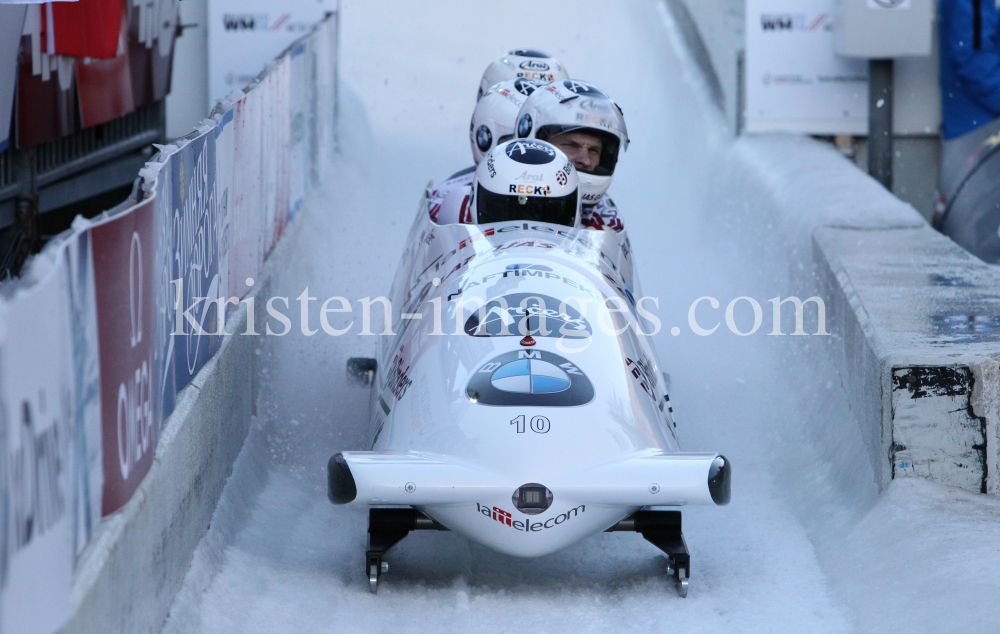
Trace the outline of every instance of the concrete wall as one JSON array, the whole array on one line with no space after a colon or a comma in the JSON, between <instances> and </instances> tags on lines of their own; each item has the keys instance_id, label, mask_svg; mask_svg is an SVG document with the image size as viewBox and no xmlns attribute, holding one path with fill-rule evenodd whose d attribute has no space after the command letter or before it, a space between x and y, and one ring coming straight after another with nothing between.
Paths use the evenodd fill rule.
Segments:
<instances>
[{"instance_id":1,"label":"concrete wall","mask_svg":"<svg viewBox=\"0 0 1000 634\"><path fill-rule=\"evenodd\" d=\"M815 259L830 302L838 307L838 321L845 331L841 371L850 392L866 403L877 403L877 408L866 413L869 446L884 484L891 478L917 476L974 491L997 493L997 423L998 361L1000 357L1000 300L993 291L1000 286L1000 271L981 262L929 227L862 230L844 226L818 228L814 233Z\"/></svg>"},{"instance_id":2,"label":"concrete wall","mask_svg":"<svg viewBox=\"0 0 1000 634\"><path fill-rule=\"evenodd\" d=\"M720 190L741 192L740 200L716 200L718 208L738 208L734 228L750 251L762 241L777 241L781 248L768 251L777 270L788 276L790 288L816 289L827 305L829 361L838 371L866 445L878 485L883 488L893 477L921 477L974 491L998 494L998 416L1000 412L1000 316L1000 271L978 260L928 226L914 209L893 196L826 144L799 137L767 135L741 138L720 153Z\"/></svg>"},{"instance_id":3,"label":"concrete wall","mask_svg":"<svg viewBox=\"0 0 1000 634\"><path fill-rule=\"evenodd\" d=\"M154 459L154 465L131 500L120 511L105 519L79 560L72 589L72 617L60 631L66 634L151 633L159 632L192 559L195 548L204 535L233 464L242 447L256 408L257 380L255 350L259 337L241 335L247 328L247 307L243 302L229 320L221 350L203 368L189 386L179 393L174 413L166 420ZM289 240L282 240L273 250L262 274L248 297L268 297L272 272L283 261ZM254 302L254 319L258 333L265 318L264 301Z\"/></svg>"}]
</instances>

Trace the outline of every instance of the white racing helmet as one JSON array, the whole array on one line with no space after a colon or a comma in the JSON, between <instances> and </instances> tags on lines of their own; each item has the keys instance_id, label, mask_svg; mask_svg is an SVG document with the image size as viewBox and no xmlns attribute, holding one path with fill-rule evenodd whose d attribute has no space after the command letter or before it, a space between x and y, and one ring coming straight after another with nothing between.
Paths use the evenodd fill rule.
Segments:
<instances>
[{"instance_id":1,"label":"white racing helmet","mask_svg":"<svg viewBox=\"0 0 1000 634\"><path fill-rule=\"evenodd\" d=\"M482 98L494 84L508 80L521 78L538 80L545 84L562 79L568 79L569 75L563 66L557 60L546 53L530 49L518 49L509 52L493 61L484 72L481 79L477 100Z\"/></svg>"},{"instance_id":2,"label":"white racing helmet","mask_svg":"<svg viewBox=\"0 0 1000 634\"><path fill-rule=\"evenodd\" d=\"M474 161L478 165L487 152L497 145L512 139L514 135L514 128L518 113L528 96L544 83L533 79L515 79L501 82L492 86L489 90L478 102L472 116L470 127L470 139Z\"/></svg>"},{"instance_id":3,"label":"white racing helmet","mask_svg":"<svg viewBox=\"0 0 1000 634\"><path fill-rule=\"evenodd\" d=\"M581 212L578 172L562 151L548 143L532 140L511 140L493 149L478 166L474 182L474 197L472 206L475 210L477 224L516 221L545 222L573 227L578 224Z\"/></svg>"},{"instance_id":4,"label":"white racing helmet","mask_svg":"<svg viewBox=\"0 0 1000 634\"><path fill-rule=\"evenodd\" d=\"M583 204L596 204L610 186L620 153L626 150L629 143L626 125L620 107L602 91L589 83L578 80L561 80L537 90L527 98L518 115L515 134L519 138L546 140L563 133L577 131L591 133L603 140L603 149L598 166L593 173L579 172Z\"/></svg>"}]
</instances>

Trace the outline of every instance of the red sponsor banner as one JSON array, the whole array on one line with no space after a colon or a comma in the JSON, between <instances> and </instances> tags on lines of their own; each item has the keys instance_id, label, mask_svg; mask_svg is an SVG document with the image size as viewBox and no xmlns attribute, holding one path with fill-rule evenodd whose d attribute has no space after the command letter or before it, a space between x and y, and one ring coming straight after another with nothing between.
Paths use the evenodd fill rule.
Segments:
<instances>
[{"instance_id":1,"label":"red sponsor banner","mask_svg":"<svg viewBox=\"0 0 1000 634\"><path fill-rule=\"evenodd\" d=\"M55 53L69 56L111 59L117 56L119 49L119 34L122 20L123 0L78 0L74 2L53 2L51 6L54 36Z\"/></svg>"},{"instance_id":2,"label":"red sponsor banner","mask_svg":"<svg viewBox=\"0 0 1000 634\"><path fill-rule=\"evenodd\" d=\"M91 234L96 294L100 371L103 465L104 478L102 512L105 516L117 510L129 500L151 466L158 436L153 395L154 363L154 201L150 199L108 222L92 227Z\"/></svg>"},{"instance_id":3,"label":"red sponsor banner","mask_svg":"<svg viewBox=\"0 0 1000 634\"><path fill-rule=\"evenodd\" d=\"M74 65L72 58L44 55L41 51L38 35L22 36L18 64L16 122L18 147L26 147L36 145L76 132L77 94L73 69ZM33 17L32 7L29 7L29 17Z\"/></svg>"},{"instance_id":4,"label":"red sponsor banner","mask_svg":"<svg viewBox=\"0 0 1000 634\"><path fill-rule=\"evenodd\" d=\"M108 59L83 58L78 60L76 65L82 126L86 128L113 120L133 111L135 107L127 42L128 23L124 16L124 7L119 5L120 16L117 43L118 56Z\"/></svg>"}]
</instances>

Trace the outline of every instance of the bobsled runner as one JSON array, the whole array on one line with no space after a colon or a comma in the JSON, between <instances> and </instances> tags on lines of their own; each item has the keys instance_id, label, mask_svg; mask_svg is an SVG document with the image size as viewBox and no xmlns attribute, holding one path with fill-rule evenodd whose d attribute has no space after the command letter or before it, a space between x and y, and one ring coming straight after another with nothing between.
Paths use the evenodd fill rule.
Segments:
<instances>
[{"instance_id":1,"label":"bobsled runner","mask_svg":"<svg viewBox=\"0 0 1000 634\"><path fill-rule=\"evenodd\" d=\"M384 553L413 530L450 530L503 553L530 558L552 553L602 531L635 531L663 551L679 593L686 597L691 565L681 525L681 507L694 504L725 505L730 499L731 464L718 453L681 453L666 384L648 335L651 330L633 269L627 234L534 222L512 222L483 225L437 225L428 217L424 196L391 291L391 335L382 336L377 359L350 359L349 374L371 385L370 450L337 452L328 462L329 496L333 503L369 506L369 539L365 567L372 593L388 568Z\"/></svg>"}]
</instances>

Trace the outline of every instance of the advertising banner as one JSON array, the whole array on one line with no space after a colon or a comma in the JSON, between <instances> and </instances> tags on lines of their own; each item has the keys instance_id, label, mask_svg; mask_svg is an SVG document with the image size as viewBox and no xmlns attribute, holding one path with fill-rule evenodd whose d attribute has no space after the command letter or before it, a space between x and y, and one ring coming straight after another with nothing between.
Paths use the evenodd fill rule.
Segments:
<instances>
[{"instance_id":1,"label":"advertising banner","mask_svg":"<svg viewBox=\"0 0 1000 634\"><path fill-rule=\"evenodd\" d=\"M315 97L315 85L312 78L315 67L308 42L297 45L290 53L289 99L290 123L289 135L289 219L293 218L309 191L312 176L313 150L315 139L315 132L311 110Z\"/></svg>"},{"instance_id":2,"label":"advertising banner","mask_svg":"<svg viewBox=\"0 0 1000 634\"><path fill-rule=\"evenodd\" d=\"M275 107L274 80L274 71L260 82L253 92L258 95L260 107L260 127L261 151L257 159L259 165L260 199L262 218L262 254L265 258L270 251L274 242L276 225L276 200L277 188L276 155L272 150L276 144L277 123L274 114Z\"/></svg>"},{"instance_id":3,"label":"advertising banner","mask_svg":"<svg viewBox=\"0 0 1000 634\"><path fill-rule=\"evenodd\" d=\"M123 14L118 24L117 55L109 59L85 58L78 60L77 67L81 121L84 128L107 122L134 111L135 107L127 39L128 29L127 19ZM118 10L124 14L125 6L121 3Z\"/></svg>"},{"instance_id":4,"label":"advertising banner","mask_svg":"<svg viewBox=\"0 0 1000 634\"><path fill-rule=\"evenodd\" d=\"M120 27L122 18L123 0L79 0L75 2L53 2L50 9L52 16L54 53L70 56L109 59L116 57L119 50L118 46Z\"/></svg>"},{"instance_id":5,"label":"advertising banner","mask_svg":"<svg viewBox=\"0 0 1000 634\"><path fill-rule=\"evenodd\" d=\"M70 585L74 561L73 540L73 487L72 360L66 280L61 261L46 277L27 290L18 292L3 312L4 330L0 347L0 430L7 493L4 498L6 521L0 527L0 571L0 632L23 634L49 634L60 627L69 614Z\"/></svg>"},{"instance_id":6,"label":"advertising banner","mask_svg":"<svg viewBox=\"0 0 1000 634\"><path fill-rule=\"evenodd\" d=\"M153 334L155 322L150 300L154 295L154 205L149 199L128 211L91 228L92 256L96 286L98 338L100 349L100 370L104 480L101 513L106 516L123 506L130 498L151 466L158 437L158 426L154 417L153 379L154 365Z\"/></svg>"},{"instance_id":7,"label":"advertising banner","mask_svg":"<svg viewBox=\"0 0 1000 634\"><path fill-rule=\"evenodd\" d=\"M277 4L269 0L211 0L208 5L209 106L234 90L241 89L253 81L265 66L295 40L304 35L329 12L337 10L336 0L288 0Z\"/></svg>"},{"instance_id":8,"label":"advertising banner","mask_svg":"<svg viewBox=\"0 0 1000 634\"><path fill-rule=\"evenodd\" d=\"M172 180L169 164L159 168L150 200L154 206L155 230L155 327L154 354L155 370L154 377L156 389L156 421L160 428L173 411L178 388L174 369L175 349L175 337L171 335L176 314L174 304L176 297L175 288L172 284L173 260L172 237L173 233Z\"/></svg>"},{"instance_id":9,"label":"advertising banner","mask_svg":"<svg viewBox=\"0 0 1000 634\"><path fill-rule=\"evenodd\" d=\"M273 248L287 223L289 206L289 178L288 167L290 144L289 80L290 76L290 60L285 56L260 84L255 91L260 93L263 106L261 133L262 151L259 158L261 169L261 193L264 215L264 253L265 257Z\"/></svg>"},{"instance_id":10,"label":"advertising banner","mask_svg":"<svg viewBox=\"0 0 1000 634\"><path fill-rule=\"evenodd\" d=\"M257 159L261 154L260 95L255 89L233 104L233 144L238 150L233 154L231 210L232 208L230 267L230 272L234 285L232 295L243 296L238 290L247 278L257 279L262 265L262 207L260 199L260 164Z\"/></svg>"},{"instance_id":11,"label":"advertising banner","mask_svg":"<svg viewBox=\"0 0 1000 634\"><path fill-rule=\"evenodd\" d=\"M840 58L835 54L833 24L835 0L746 0L746 46L744 79L746 100L745 131L750 132L780 131L810 134L868 134L868 73L866 60Z\"/></svg>"},{"instance_id":12,"label":"advertising banner","mask_svg":"<svg viewBox=\"0 0 1000 634\"><path fill-rule=\"evenodd\" d=\"M228 255L228 245L222 241L228 230L228 201L225 209L220 206L215 181L215 134L210 132L195 137L170 158L171 186L171 226L170 243L172 311L170 336L174 339L174 369L177 388L182 390L221 346L223 335L224 304L229 281L223 277L228 269L220 264Z\"/></svg>"},{"instance_id":13,"label":"advertising banner","mask_svg":"<svg viewBox=\"0 0 1000 634\"><path fill-rule=\"evenodd\" d=\"M97 327L96 296L90 231L80 231L70 237L63 246L67 292L67 303L70 313L70 340L72 356L72 378L73 384L72 419L74 462L74 550L78 555L87 544L102 515L103 463L102 455L100 362Z\"/></svg>"},{"instance_id":14,"label":"advertising banner","mask_svg":"<svg viewBox=\"0 0 1000 634\"><path fill-rule=\"evenodd\" d=\"M163 421L174 411L176 396L222 346L227 298L242 297L251 289L246 278L259 278L264 258L309 190L318 162L332 151L334 79L333 57L336 29L331 19L311 38L284 56L212 126L168 146L140 172L146 198L126 211L92 222L78 219L72 232L54 238L28 269L27 286L0 297L0 632L7 634L48 634L61 628L69 615L73 567L102 519L127 504L151 468ZM66 56L48 55L39 6L27 7L25 25L13 35L18 47L16 129L21 145L38 143L71 131L81 110L76 94L100 97L119 109L132 96L139 102L160 92L164 80L155 64L169 58L169 47L161 51L178 0L128 0L129 18L121 22L116 59L76 63ZM113 95L100 94L89 73L103 69L115 77ZM121 38L127 27L141 47L125 47ZM83 106L84 121L109 115ZM0 97L6 89L0 67Z\"/></svg>"},{"instance_id":15,"label":"advertising banner","mask_svg":"<svg viewBox=\"0 0 1000 634\"><path fill-rule=\"evenodd\" d=\"M231 275L233 234L237 221L235 213L233 178L234 178L234 160L236 155L235 140L235 109L231 108L223 114L214 131L215 138L216 172L215 186L220 206L228 220L224 233L221 237L229 255L220 262L220 266L225 268L225 277L228 281L223 291L229 297L241 297L250 289L245 282L245 275L242 279L235 273ZM227 314L236 307L227 303Z\"/></svg>"}]
</instances>

